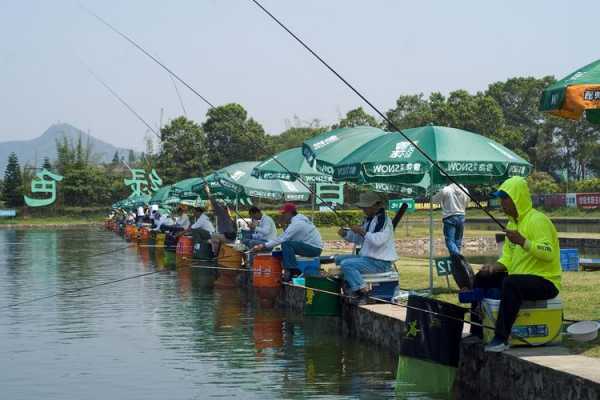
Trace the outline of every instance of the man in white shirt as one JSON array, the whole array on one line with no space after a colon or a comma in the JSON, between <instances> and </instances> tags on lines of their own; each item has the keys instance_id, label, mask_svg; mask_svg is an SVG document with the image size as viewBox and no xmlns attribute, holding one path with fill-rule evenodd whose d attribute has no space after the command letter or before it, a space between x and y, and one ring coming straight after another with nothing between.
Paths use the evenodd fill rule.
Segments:
<instances>
[{"instance_id":1,"label":"man in white shirt","mask_svg":"<svg viewBox=\"0 0 600 400\"><path fill-rule=\"evenodd\" d=\"M460 256L464 230L465 212L469 201L469 197L465 192L469 191L463 186L460 187L453 183L445 187L432 197L432 201L441 205L443 217L443 231L447 248L451 256Z\"/></svg>"},{"instance_id":2,"label":"man in white shirt","mask_svg":"<svg viewBox=\"0 0 600 400\"><path fill-rule=\"evenodd\" d=\"M307 257L318 257L322 254L323 245L320 233L310 219L303 215L298 213L296 205L292 203L285 203L280 210L282 214L282 219L284 223L289 223L282 235L270 240L264 244L259 244L253 247L253 251L261 251L265 249L271 249L276 246L281 245L282 249L282 267L288 271L293 269L297 271L298 263L297 265L296 255Z\"/></svg>"},{"instance_id":3,"label":"man in white shirt","mask_svg":"<svg viewBox=\"0 0 600 400\"><path fill-rule=\"evenodd\" d=\"M191 225L189 217L187 214L187 208L186 206L182 204L179 209L179 215L176 219L176 225L183 229L184 231L189 229L190 225Z\"/></svg>"},{"instance_id":4,"label":"man in white shirt","mask_svg":"<svg viewBox=\"0 0 600 400\"><path fill-rule=\"evenodd\" d=\"M386 214L382 201L375 192L365 192L360 195L359 202L355 205L364 212L365 217L361 225L355 225L347 229L339 229L338 234L346 240L350 242L361 246L359 254L355 255L336 256L336 264L340 265L345 280L356 301L360 304L366 304L368 297L368 290L361 274L370 273L380 273L390 271L393 263L398 257L395 247L395 242L392 221Z\"/></svg>"},{"instance_id":5,"label":"man in white shirt","mask_svg":"<svg viewBox=\"0 0 600 400\"><path fill-rule=\"evenodd\" d=\"M254 206L249 209L249 214L252 220L249 226L251 229L251 236L248 238L243 240L243 242L246 247L251 248L259 244L263 244L275 239L277 236L277 230L276 225L272 218L264 213L257 207Z\"/></svg>"}]
</instances>

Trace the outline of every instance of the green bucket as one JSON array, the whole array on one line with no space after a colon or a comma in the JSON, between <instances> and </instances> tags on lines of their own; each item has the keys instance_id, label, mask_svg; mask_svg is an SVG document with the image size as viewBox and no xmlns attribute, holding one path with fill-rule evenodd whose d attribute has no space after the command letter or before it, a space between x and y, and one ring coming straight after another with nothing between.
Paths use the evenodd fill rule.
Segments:
<instances>
[{"instance_id":1,"label":"green bucket","mask_svg":"<svg viewBox=\"0 0 600 400\"><path fill-rule=\"evenodd\" d=\"M306 276L305 285L307 287L305 296L304 315L309 316L339 316L341 313L340 300L340 296L321 292L319 290L330 292L340 293L341 280L329 277L313 276ZM312 288L317 289L313 291Z\"/></svg>"}]
</instances>

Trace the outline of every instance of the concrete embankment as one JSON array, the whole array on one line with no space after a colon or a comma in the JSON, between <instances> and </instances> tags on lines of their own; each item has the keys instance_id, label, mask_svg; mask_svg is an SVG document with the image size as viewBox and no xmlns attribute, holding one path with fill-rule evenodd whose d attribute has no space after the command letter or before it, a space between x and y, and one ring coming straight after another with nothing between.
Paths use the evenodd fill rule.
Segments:
<instances>
[{"instance_id":1,"label":"concrete embankment","mask_svg":"<svg viewBox=\"0 0 600 400\"><path fill-rule=\"evenodd\" d=\"M454 398L464 400L477 400L481 399L500 400L526 399L531 400L600 400L600 359L570 354L566 348L560 346L528 348L516 348L504 353L485 353L479 340L472 338L465 338L461 344L460 358L453 390ZM400 354L401 343L406 334L405 320L406 316L406 308L385 304L368 305L357 307L345 303L342 308L341 324L338 322L341 333L378 345L395 354ZM301 313L304 309L305 297L305 289L301 287L284 286L279 297L279 305ZM332 317L326 317L330 323Z\"/></svg>"}]
</instances>

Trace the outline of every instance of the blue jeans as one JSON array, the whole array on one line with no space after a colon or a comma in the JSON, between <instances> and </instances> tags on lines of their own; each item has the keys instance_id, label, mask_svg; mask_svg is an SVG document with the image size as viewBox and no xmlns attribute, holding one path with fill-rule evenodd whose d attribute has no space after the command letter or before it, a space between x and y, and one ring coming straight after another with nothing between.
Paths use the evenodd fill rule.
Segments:
<instances>
[{"instance_id":1,"label":"blue jeans","mask_svg":"<svg viewBox=\"0 0 600 400\"><path fill-rule=\"evenodd\" d=\"M353 255L344 255L335 257L336 264L340 265L344 278L352 292L365 288L366 286L362 277L362 274L384 273L391 270L391 261L380 260L368 257Z\"/></svg>"},{"instance_id":2,"label":"blue jeans","mask_svg":"<svg viewBox=\"0 0 600 400\"><path fill-rule=\"evenodd\" d=\"M295 269L299 266L297 264L296 255L306 257L317 257L321 255L322 249L308 245L303 242L295 241L288 241L282 243L282 265L284 269Z\"/></svg>"},{"instance_id":3,"label":"blue jeans","mask_svg":"<svg viewBox=\"0 0 600 400\"><path fill-rule=\"evenodd\" d=\"M464 229L464 222L465 218L464 215L454 215L443 219L443 229L445 240L446 245L450 255L460 255L462 244Z\"/></svg>"},{"instance_id":4,"label":"blue jeans","mask_svg":"<svg viewBox=\"0 0 600 400\"><path fill-rule=\"evenodd\" d=\"M268 242L266 240L256 239L245 239L241 241L244 245L250 249L255 246L260 244L264 244Z\"/></svg>"}]
</instances>

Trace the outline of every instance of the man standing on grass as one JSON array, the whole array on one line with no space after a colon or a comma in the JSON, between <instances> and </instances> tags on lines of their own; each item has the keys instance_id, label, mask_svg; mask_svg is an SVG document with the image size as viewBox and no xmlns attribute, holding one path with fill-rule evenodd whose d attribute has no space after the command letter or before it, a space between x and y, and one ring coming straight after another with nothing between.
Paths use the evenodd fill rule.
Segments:
<instances>
[{"instance_id":1,"label":"man standing on grass","mask_svg":"<svg viewBox=\"0 0 600 400\"><path fill-rule=\"evenodd\" d=\"M556 230L550 219L542 213L532 208L532 201L526 180L521 177L512 177L504 182L494 196L500 198L502 211L510 218L506 230L506 239L501 258L494 264L483 266L475 277L474 287L483 288L501 288L501 297L494 339L485 347L486 351L501 352L507 349L511 331L523 301L549 300L557 296L561 286L560 248ZM479 323L480 319L474 313L471 319ZM483 332L476 330L472 332L479 335Z\"/></svg>"},{"instance_id":2,"label":"man standing on grass","mask_svg":"<svg viewBox=\"0 0 600 400\"><path fill-rule=\"evenodd\" d=\"M469 199L465 191L468 193L467 189L463 186L460 187L453 183L446 186L440 191L432 197L432 202L441 204L443 223L443 229L446 245L449 252L450 256L460 256L464 230L465 214Z\"/></svg>"}]
</instances>

